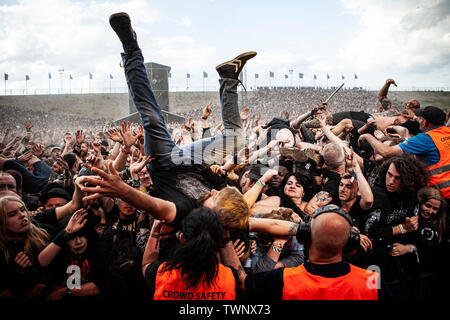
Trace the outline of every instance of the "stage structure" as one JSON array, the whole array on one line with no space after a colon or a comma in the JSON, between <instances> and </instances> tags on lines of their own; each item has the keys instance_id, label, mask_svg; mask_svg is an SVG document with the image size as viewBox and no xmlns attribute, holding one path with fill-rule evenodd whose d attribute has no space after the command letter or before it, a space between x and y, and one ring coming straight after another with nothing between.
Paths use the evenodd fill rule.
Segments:
<instances>
[{"instance_id":1,"label":"stage structure","mask_svg":"<svg viewBox=\"0 0 450 320\"><path fill-rule=\"evenodd\" d=\"M161 108L164 117L166 122L184 122L185 118L170 112L169 95L169 75L171 67L149 61L148 63L144 63L149 81L150 81L155 98ZM123 120L137 123L141 123L140 117L129 93L129 115L115 121L118 123L122 122Z\"/></svg>"}]
</instances>

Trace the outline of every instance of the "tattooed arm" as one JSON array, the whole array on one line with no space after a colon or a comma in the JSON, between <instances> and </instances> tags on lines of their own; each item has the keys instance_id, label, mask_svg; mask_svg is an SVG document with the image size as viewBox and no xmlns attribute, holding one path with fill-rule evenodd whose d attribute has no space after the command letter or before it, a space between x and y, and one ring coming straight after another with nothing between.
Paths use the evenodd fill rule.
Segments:
<instances>
[{"instance_id":1,"label":"tattooed arm","mask_svg":"<svg viewBox=\"0 0 450 320\"><path fill-rule=\"evenodd\" d=\"M310 215L313 215L314 211L321 207L326 205L330 203L332 199L331 195L328 192L324 191L320 191L309 201L305 208L304 212Z\"/></svg>"},{"instance_id":2,"label":"tattooed arm","mask_svg":"<svg viewBox=\"0 0 450 320\"><path fill-rule=\"evenodd\" d=\"M220 255L221 263L234 269L237 271L239 278L239 284L240 288L244 288L245 280L247 275L237 255L233 245L233 241L228 241L223 248L220 249ZM224 229L224 237L229 237L229 231Z\"/></svg>"},{"instance_id":3,"label":"tattooed arm","mask_svg":"<svg viewBox=\"0 0 450 320\"><path fill-rule=\"evenodd\" d=\"M145 278L146 269L149 265L154 262L158 259L159 252L160 238L160 231L163 224L160 220L154 220L151 232L147 242L146 247L142 259L142 271Z\"/></svg>"},{"instance_id":4,"label":"tattooed arm","mask_svg":"<svg viewBox=\"0 0 450 320\"><path fill-rule=\"evenodd\" d=\"M264 218L249 218L249 232L264 232L269 233L276 236L294 236L297 234L298 224L293 222L281 220Z\"/></svg>"}]
</instances>

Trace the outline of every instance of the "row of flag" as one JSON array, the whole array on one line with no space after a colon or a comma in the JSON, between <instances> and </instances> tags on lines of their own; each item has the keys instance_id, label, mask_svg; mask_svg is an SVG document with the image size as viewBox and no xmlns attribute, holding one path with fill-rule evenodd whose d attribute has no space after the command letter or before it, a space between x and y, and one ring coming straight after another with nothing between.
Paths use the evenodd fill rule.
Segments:
<instances>
[{"instance_id":1,"label":"row of flag","mask_svg":"<svg viewBox=\"0 0 450 320\"><path fill-rule=\"evenodd\" d=\"M5 73L4 74L4 79L5 81L9 79L9 74ZM26 81L30 80L30 79L29 75L25 75L25 79ZM89 79L92 80L93 78L93 74L91 73L89 73ZM52 77L51 73L48 73L48 79L52 79ZM109 79L114 79L114 78L110 73L109 75ZM71 80L73 80L73 77L70 73L69 78Z\"/></svg>"},{"instance_id":2,"label":"row of flag","mask_svg":"<svg viewBox=\"0 0 450 320\"><path fill-rule=\"evenodd\" d=\"M269 77L273 79L275 75L274 72L269 71ZM7 73L4 73L4 81L8 80L9 76ZM298 73L299 79L303 79L304 78L304 74L302 73ZM208 78L208 74L205 72L203 72L203 78ZM89 72L89 80L93 79L93 74ZM190 73L186 73L186 77L188 80L191 76ZM259 79L259 74L255 72L255 79ZM25 80L30 80L30 79L29 75L25 75ZM52 76L50 72L48 74L48 78L52 80ZM314 74L312 79L316 80L318 76ZM69 74L69 79L73 81L73 76ZM114 79L114 78L110 73L109 75L109 79ZM354 74L354 79L358 79L358 75ZM168 74L169 78L173 78L170 72ZM342 74L340 79L344 80L345 78ZM330 79L330 75L328 73L327 75L327 79ZM285 74L285 79L289 78L287 74Z\"/></svg>"},{"instance_id":3,"label":"row of flag","mask_svg":"<svg viewBox=\"0 0 450 320\"><path fill-rule=\"evenodd\" d=\"M205 72L203 72L203 78L208 78L208 74ZM186 76L187 79L190 79L191 78L191 74L189 73L187 73ZM172 78L172 75L169 71L168 76L170 78Z\"/></svg>"},{"instance_id":4,"label":"row of flag","mask_svg":"<svg viewBox=\"0 0 450 320\"><path fill-rule=\"evenodd\" d=\"M269 76L270 78L274 78L275 75L274 72L269 72ZM302 73L298 73L299 79L303 79L304 78L304 74ZM187 72L186 76L187 80L191 78L191 74ZM205 72L203 72L203 78L208 78L208 74ZM257 73L255 73L255 79L257 79L259 78L259 74ZM354 79L358 79L358 77L355 73L354 75ZM317 78L317 75L313 75L314 80L318 79ZM341 79L343 80L346 78L342 75L341 74ZM287 79L289 78L287 74L285 74L285 79ZM330 79L330 75L328 73L327 75L327 79ZM169 73L168 75L170 79L172 76L170 72Z\"/></svg>"},{"instance_id":5,"label":"row of flag","mask_svg":"<svg viewBox=\"0 0 450 320\"><path fill-rule=\"evenodd\" d=\"M299 79L303 79L304 78L304 74L302 73L298 73ZM274 78L274 72L269 72L269 76L270 78ZM256 74L255 72L255 79L257 79L259 78L259 74ZM314 80L317 80L317 75L314 74L313 77ZM288 79L290 77L286 74L284 75L285 79ZM355 73L354 75L354 79L358 79L358 77ZM344 75L341 75L341 79L343 80L345 79ZM330 79L330 75L328 73L327 75L327 79Z\"/></svg>"}]
</instances>

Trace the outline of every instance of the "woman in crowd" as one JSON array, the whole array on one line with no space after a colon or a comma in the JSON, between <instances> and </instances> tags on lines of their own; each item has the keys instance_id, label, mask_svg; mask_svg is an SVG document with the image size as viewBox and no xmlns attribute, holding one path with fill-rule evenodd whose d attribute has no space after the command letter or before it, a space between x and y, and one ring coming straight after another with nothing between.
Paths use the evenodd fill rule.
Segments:
<instances>
[{"instance_id":1,"label":"woman in crowd","mask_svg":"<svg viewBox=\"0 0 450 320\"><path fill-rule=\"evenodd\" d=\"M289 208L293 210L302 220L309 220L309 216L303 212L308 202L304 199L307 199L311 196L305 192L310 191L308 189L311 184L307 176L297 173L293 173L291 172L286 175L279 188L284 192L279 196L271 196L254 204L251 209L251 214L255 215L259 213L270 213L271 211L280 207Z\"/></svg>"},{"instance_id":2,"label":"woman in crowd","mask_svg":"<svg viewBox=\"0 0 450 320\"><path fill-rule=\"evenodd\" d=\"M46 279L37 261L37 257L39 253L47 244L50 237L48 232L32 223L31 216L22 200L17 196L7 196L0 197L0 272L2 275L2 280L0 286L0 297L13 297L17 298L26 297L35 297L39 296L43 293L46 286Z\"/></svg>"},{"instance_id":3,"label":"woman in crowd","mask_svg":"<svg viewBox=\"0 0 450 320\"><path fill-rule=\"evenodd\" d=\"M52 300L59 300L68 297L87 297L98 296L100 292L99 286L97 284L100 279L98 272L98 263L94 262L96 254L94 254L94 241L93 236L97 236L93 229L82 228L86 225L86 218L87 214L85 209L80 209L71 216L66 226L38 256L38 261L42 267L49 267L50 272L53 276L52 282L54 285L47 299Z\"/></svg>"}]
</instances>

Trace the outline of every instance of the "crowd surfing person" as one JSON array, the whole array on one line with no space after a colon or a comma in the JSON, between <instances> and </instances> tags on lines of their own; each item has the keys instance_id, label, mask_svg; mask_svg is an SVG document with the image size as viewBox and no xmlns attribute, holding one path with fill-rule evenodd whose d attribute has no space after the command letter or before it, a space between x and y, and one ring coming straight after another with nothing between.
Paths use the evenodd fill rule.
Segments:
<instances>
[{"instance_id":1,"label":"crowd surfing person","mask_svg":"<svg viewBox=\"0 0 450 320\"><path fill-rule=\"evenodd\" d=\"M105 126L97 122L85 122L81 128L55 128L52 139L34 132L32 122L27 120L25 136L9 140L6 134L0 144L0 237L1 299L75 300L80 299L189 299L224 300L261 298L284 299L427 299L427 292L438 293L445 285L448 249L447 193L448 183L448 114L433 106L422 107L415 99L404 105L387 98L389 86L397 84L391 78L386 81L370 108L370 98L364 91L352 91L349 99L336 98L327 104L321 101L327 90L260 90L253 102L266 107L277 101L274 113L259 115L260 110L251 105L239 110L237 88L242 67L257 54L251 50L218 65L220 113L210 103L185 124L166 124L147 77L136 35L126 12L110 16L110 24L123 46L122 60L129 89L143 125L126 123ZM365 272L370 265L378 265L380 274ZM80 270L81 277L70 285L74 269ZM353 110L332 112L344 106L355 106ZM361 286L362 281L374 283L371 289ZM313 284L319 277L322 290ZM34 123L46 121L41 114Z\"/></svg>"}]
</instances>

